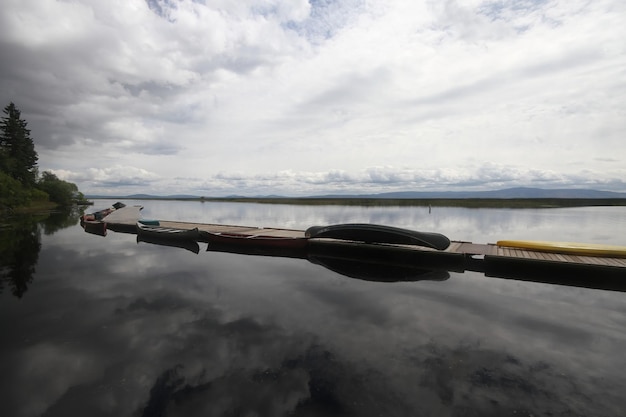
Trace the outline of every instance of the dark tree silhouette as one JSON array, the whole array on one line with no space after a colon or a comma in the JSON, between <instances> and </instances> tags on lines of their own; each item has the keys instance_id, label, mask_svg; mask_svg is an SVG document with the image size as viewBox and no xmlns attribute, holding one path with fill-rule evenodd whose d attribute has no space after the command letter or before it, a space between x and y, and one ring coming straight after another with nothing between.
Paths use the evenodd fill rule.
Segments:
<instances>
[{"instance_id":1,"label":"dark tree silhouette","mask_svg":"<svg viewBox=\"0 0 626 417\"><path fill-rule=\"evenodd\" d=\"M29 285L32 283L41 247L40 236L37 223L27 219L17 224L15 224L11 227L0 230L0 293L2 290L1 283L7 283L15 297L21 298L27 290Z\"/></svg>"},{"instance_id":2,"label":"dark tree silhouette","mask_svg":"<svg viewBox=\"0 0 626 417\"><path fill-rule=\"evenodd\" d=\"M5 115L0 123L0 170L1 170L27 187L34 186L37 178L37 165L38 157L26 121L22 119L20 110L12 102L3 109Z\"/></svg>"}]
</instances>

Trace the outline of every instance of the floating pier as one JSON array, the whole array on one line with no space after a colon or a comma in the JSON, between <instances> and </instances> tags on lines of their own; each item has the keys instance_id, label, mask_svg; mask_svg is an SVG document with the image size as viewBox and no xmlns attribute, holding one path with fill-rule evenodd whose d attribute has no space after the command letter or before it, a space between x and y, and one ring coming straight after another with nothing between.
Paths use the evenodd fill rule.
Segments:
<instances>
[{"instance_id":1,"label":"floating pier","mask_svg":"<svg viewBox=\"0 0 626 417\"><path fill-rule=\"evenodd\" d=\"M329 259L335 264L342 262L352 265L359 262L365 269L368 265L374 268L411 268L420 270L461 272L470 271L482 273L486 276L617 291L626 291L626 257L604 256L585 256L562 253L519 249L488 244L454 241L443 251L414 245L371 243L314 237L308 239L305 248L279 248L273 247L214 244L208 240L198 239L209 243L207 250L257 255L303 258L319 264ZM299 230L169 221L159 221L159 226L171 229L186 230L196 229L215 234L233 234L253 238L257 236L305 239L305 231ZM140 205L117 210L102 219L109 230L128 233L137 233L136 224L140 216Z\"/></svg>"}]
</instances>

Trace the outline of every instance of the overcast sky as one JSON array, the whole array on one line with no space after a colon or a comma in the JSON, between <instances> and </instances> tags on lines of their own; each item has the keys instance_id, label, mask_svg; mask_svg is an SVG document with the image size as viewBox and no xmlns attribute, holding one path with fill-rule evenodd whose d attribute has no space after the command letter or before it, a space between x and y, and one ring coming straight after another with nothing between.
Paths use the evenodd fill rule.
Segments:
<instances>
[{"instance_id":1,"label":"overcast sky","mask_svg":"<svg viewBox=\"0 0 626 417\"><path fill-rule=\"evenodd\" d=\"M3 107L14 101L31 128L41 171L49 169L87 194L153 193L162 195L188 193L207 196L275 194L300 195L420 190L482 190L521 186L626 190L626 2L620 0L391 1L387 0L67 0L2 0L0 19L0 101Z\"/></svg>"}]
</instances>

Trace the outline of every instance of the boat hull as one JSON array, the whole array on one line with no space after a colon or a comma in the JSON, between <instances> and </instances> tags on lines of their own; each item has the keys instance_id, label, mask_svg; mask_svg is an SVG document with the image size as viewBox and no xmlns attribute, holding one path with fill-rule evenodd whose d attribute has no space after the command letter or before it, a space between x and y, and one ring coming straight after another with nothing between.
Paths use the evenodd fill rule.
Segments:
<instances>
[{"instance_id":1,"label":"boat hull","mask_svg":"<svg viewBox=\"0 0 626 417\"><path fill-rule=\"evenodd\" d=\"M107 224L101 221L89 220L82 220L81 225L85 231L85 232L101 236L106 236L107 232Z\"/></svg>"},{"instance_id":2,"label":"boat hull","mask_svg":"<svg viewBox=\"0 0 626 417\"><path fill-rule=\"evenodd\" d=\"M136 225L137 234L142 237L147 237L156 238L162 240L191 241L198 241L200 237L198 228L188 229L179 229L156 226L150 226L142 224L138 222Z\"/></svg>"},{"instance_id":3,"label":"boat hull","mask_svg":"<svg viewBox=\"0 0 626 417\"><path fill-rule=\"evenodd\" d=\"M451 242L446 236L437 233L421 232L394 227L372 224L342 224L326 226L314 226L307 229L305 235L311 238L327 238L354 241L361 241L367 243L379 243L422 246L442 250L448 248Z\"/></svg>"}]
</instances>

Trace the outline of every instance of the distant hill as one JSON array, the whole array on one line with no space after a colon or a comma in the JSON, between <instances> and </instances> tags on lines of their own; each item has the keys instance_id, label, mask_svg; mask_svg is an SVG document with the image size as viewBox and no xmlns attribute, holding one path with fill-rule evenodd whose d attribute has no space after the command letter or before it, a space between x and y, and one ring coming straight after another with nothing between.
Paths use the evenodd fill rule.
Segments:
<instances>
[{"instance_id":1,"label":"distant hill","mask_svg":"<svg viewBox=\"0 0 626 417\"><path fill-rule=\"evenodd\" d=\"M382 198L405 199L466 199L470 198L513 199L561 198L571 199L576 198L589 199L626 198L626 193L619 193L615 192L586 189L545 189L521 187L490 191L475 191L427 192L394 192L365 195L357 195L353 197L362 198ZM334 196L333 197L339 198L342 196Z\"/></svg>"},{"instance_id":2,"label":"distant hill","mask_svg":"<svg viewBox=\"0 0 626 417\"><path fill-rule=\"evenodd\" d=\"M546 189L520 187L489 191L448 191L416 192L412 191L369 194L337 195L335 194L300 197L313 199L322 198L336 199L355 198L386 199L538 199L545 198L568 199L626 199L626 193L622 193L589 189ZM160 196L145 194L134 194L125 196L102 196L92 195L86 197L96 199L100 198L105 199L200 199L200 196L183 194L177 195ZM262 196L247 196L231 195L223 198L231 199L238 198L244 199L249 198L294 198L285 196L272 195Z\"/></svg>"}]
</instances>

